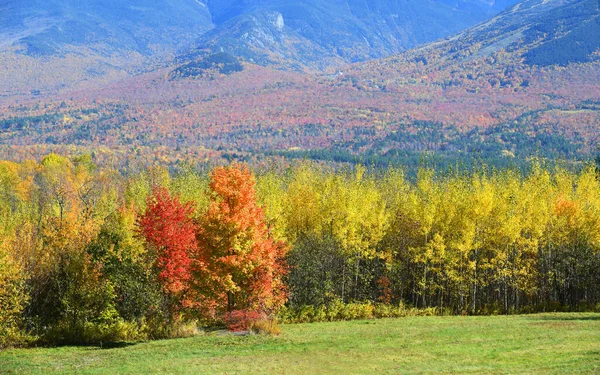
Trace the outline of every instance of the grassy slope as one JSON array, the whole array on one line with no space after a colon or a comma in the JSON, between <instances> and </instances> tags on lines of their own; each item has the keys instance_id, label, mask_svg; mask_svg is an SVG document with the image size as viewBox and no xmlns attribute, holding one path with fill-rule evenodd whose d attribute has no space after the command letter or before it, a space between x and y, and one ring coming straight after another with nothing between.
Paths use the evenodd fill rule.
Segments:
<instances>
[{"instance_id":1,"label":"grassy slope","mask_svg":"<svg viewBox=\"0 0 600 375\"><path fill-rule=\"evenodd\" d=\"M325 323L284 326L282 336L273 338L260 336L239 337L210 335L195 338L152 342L111 349L66 347L53 349L12 350L0 353L0 373L17 374L43 374L66 373L90 374L345 374L440 373L482 374L519 373L553 374L574 373L600 373L600 314L545 314L541 315L498 317L422 317L365 321Z\"/></svg>"}]
</instances>

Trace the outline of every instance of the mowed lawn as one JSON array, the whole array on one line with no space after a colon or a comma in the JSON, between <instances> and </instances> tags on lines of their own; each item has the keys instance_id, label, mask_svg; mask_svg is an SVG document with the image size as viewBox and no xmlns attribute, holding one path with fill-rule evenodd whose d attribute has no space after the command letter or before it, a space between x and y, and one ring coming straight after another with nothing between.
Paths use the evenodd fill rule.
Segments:
<instances>
[{"instance_id":1,"label":"mowed lawn","mask_svg":"<svg viewBox=\"0 0 600 375\"><path fill-rule=\"evenodd\" d=\"M74 347L23 349L0 352L0 373L5 374L345 374L437 374L441 373L462 374L554 374L577 373L600 374L600 314L541 314L537 315L483 317L418 317L362 321L284 325L282 335L277 337L253 336L242 337L218 334L209 334L193 338L147 342L112 348Z\"/></svg>"}]
</instances>

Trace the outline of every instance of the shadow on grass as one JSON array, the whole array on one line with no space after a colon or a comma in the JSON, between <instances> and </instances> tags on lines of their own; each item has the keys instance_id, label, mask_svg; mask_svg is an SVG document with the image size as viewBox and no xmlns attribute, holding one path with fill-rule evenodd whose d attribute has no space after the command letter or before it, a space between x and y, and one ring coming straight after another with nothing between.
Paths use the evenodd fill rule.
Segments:
<instances>
[{"instance_id":1,"label":"shadow on grass","mask_svg":"<svg viewBox=\"0 0 600 375\"><path fill-rule=\"evenodd\" d=\"M99 349L103 350L125 348L125 347L134 346L144 342L145 341L131 342L110 342L88 343L81 343L69 341L55 342L45 342L41 341L29 346L32 348L63 348L68 347L77 348L81 348L89 350L97 350Z\"/></svg>"},{"instance_id":2,"label":"shadow on grass","mask_svg":"<svg viewBox=\"0 0 600 375\"><path fill-rule=\"evenodd\" d=\"M600 321L600 313L582 313L582 315L579 315L571 313L555 313L557 314L537 316L535 319L537 320L560 321Z\"/></svg>"},{"instance_id":3,"label":"shadow on grass","mask_svg":"<svg viewBox=\"0 0 600 375\"><path fill-rule=\"evenodd\" d=\"M99 349L104 349L102 350L111 349L116 349L123 348L136 345L140 343L138 342L108 342L106 343L101 343L94 345L90 346Z\"/></svg>"}]
</instances>

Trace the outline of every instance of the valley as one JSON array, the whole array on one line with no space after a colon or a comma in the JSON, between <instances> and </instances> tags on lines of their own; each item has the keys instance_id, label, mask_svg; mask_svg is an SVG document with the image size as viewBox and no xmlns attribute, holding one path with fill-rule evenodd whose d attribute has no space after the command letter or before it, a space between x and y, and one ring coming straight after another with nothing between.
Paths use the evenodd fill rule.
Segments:
<instances>
[{"instance_id":1,"label":"valley","mask_svg":"<svg viewBox=\"0 0 600 375\"><path fill-rule=\"evenodd\" d=\"M20 160L53 151L72 153L89 152L97 146L118 154L134 146L137 155L169 163L198 159L214 162L233 157L254 162L270 157L299 158L352 162L364 160L380 165L416 163L424 153L433 152L445 160L471 163L475 160L501 165L511 164L513 159L541 158L584 161L595 155L600 133L600 59L593 51L600 12L595 0L561 1L528 0L490 20L448 39L425 45L394 56L309 72L280 69L275 66L261 66L227 52L202 58L197 63L174 59L174 65L155 68L145 73L115 77L105 84L75 89L61 94L25 99L8 98L2 101L0 155ZM559 54L541 64L533 64L531 59L543 59L545 46L572 43L571 38L578 38L581 51L570 55L575 59L566 63ZM555 14L566 14L570 23L565 23ZM224 63L236 68L219 70Z\"/></svg>"}]
</instances>

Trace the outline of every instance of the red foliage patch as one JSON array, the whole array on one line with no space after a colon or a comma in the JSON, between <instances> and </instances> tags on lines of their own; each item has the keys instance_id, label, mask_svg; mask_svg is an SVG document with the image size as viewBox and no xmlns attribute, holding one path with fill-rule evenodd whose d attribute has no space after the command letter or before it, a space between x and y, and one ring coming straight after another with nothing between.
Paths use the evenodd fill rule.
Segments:
<instances>
[{"instance_id":1,"label":"red foliage patch","mask_svg":"<svg viewBox=\"0 0 600 375\"><path fill-rule=\"evenodd\" d=\"M191 277L190 269L191 263L190 254L194 252L197 248L196 236L197 228L191 218L194 208L189 204L181 204L177 197L172 197L166 188L157 187L147 201L148 206L146 212L139 220L140 229L147 242L154 246L157 252L157 265L160 270L159 277L164 289L167 293L176 294L185 290Z\"/></svg>"},{"instance_id":2,"label":"red foliage patch","mask_svg":"<svg viewBox=\"0 0 600 375\"><path fill-rule=\"evenodd\" d=\"M251 310L235 310L226 314L225 318L225 322L228 330L235 332L248 331L251 327L254 322L261 320L266 319L266 314L257 311Z\"/></svg>"}]
</instances>

